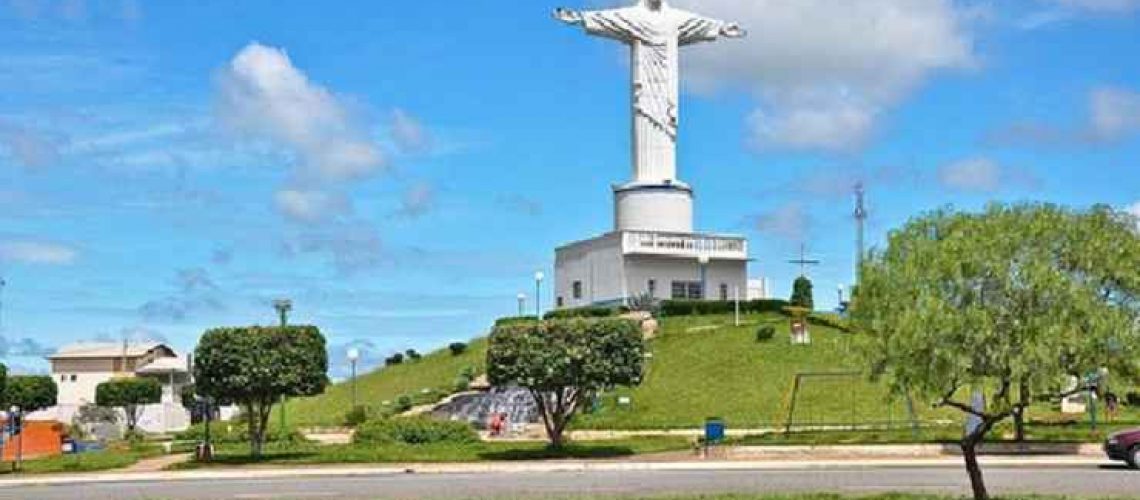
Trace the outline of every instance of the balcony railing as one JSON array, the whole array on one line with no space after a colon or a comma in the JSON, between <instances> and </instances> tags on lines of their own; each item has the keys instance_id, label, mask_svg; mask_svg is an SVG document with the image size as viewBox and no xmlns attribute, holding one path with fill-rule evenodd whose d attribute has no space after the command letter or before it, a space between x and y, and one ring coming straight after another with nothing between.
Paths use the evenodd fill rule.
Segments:
<instances>
[{"instance_id":1,"label":"balcony railing","mask_svg":"<svg viewBox=\"0 0 1140 500\"><path fill-rule=\"evenodd\" d=\"M623 242L623 253L628 254L639 254L662 255L698 258L705 255L711 259L747 259L748 252L746 239L737 237L653 232L649 231L629 231L624 233Z\"/></svg>"}]
</instances>

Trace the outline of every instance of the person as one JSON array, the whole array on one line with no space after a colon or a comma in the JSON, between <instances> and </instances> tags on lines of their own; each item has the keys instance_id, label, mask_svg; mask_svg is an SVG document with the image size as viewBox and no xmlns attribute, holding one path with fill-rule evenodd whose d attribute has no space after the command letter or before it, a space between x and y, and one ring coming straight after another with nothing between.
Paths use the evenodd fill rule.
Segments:
<instances>
[{"instance_id":1,"label":"person","mask_svg":"<svg viewBox=\"0 0 1140 500\"><path fill-rule=\"evenodd\" d=\"M490 436L493 437L498 437L502 434L503 426L503 413L494 413L491 418L489 426Z\"/></svg>"}]
</instances>

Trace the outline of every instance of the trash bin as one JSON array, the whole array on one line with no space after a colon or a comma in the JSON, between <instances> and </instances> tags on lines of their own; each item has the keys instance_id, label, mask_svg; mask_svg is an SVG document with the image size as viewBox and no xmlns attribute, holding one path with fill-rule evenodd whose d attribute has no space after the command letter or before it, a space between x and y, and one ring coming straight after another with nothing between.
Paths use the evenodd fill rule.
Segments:
<instances>
[{"instance_id":1,"label":"trash bin","mask_svg":"<svg viewBox=\"0 0 1140 500\"><path fill-rule=\"evenodd\" d=\"M724 441L726 427L724 421L718 417L710 417L706 419L705 428L705 444L717 444Z\"/></svg>"}]
</instances>

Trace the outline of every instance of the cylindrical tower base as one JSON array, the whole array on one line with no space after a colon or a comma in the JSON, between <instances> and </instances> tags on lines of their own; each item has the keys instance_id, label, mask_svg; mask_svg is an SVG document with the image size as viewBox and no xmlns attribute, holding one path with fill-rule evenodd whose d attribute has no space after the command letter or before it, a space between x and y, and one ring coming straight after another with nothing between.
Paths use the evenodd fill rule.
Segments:
<instances>
[{"instance_id":1,"label":"cylindrical tower base","mask_svg":"<svg viewBox=\"0 0 1140 500\"><path fill-rule=\"evenodd\" d=\"M640 183L632 183L614 187L615 205L615 231L650 231L684 233L691 233L693 229L693 190L682 182L656 184Z\"/></svg>"}]
</instances>

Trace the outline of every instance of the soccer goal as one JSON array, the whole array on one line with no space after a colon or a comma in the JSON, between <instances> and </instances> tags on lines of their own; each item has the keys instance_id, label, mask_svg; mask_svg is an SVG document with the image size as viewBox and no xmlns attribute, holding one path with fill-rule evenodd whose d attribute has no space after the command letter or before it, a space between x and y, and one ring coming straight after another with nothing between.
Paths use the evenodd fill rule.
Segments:
<instances>
[{"instance_id":1,"label":"soccer goal","mask_svg":"<svg viewBox=\"0 0 1140 500\"><path fill-rule=\"evenodd\" d=\"M844 371L840 372L805 372L797 373L786 397L783 427L785 433L809 431L847 430L918 429L918 424L910 398L890 397L883 385L870 383L862 372Z\"/></svg>"}]
</instances>

